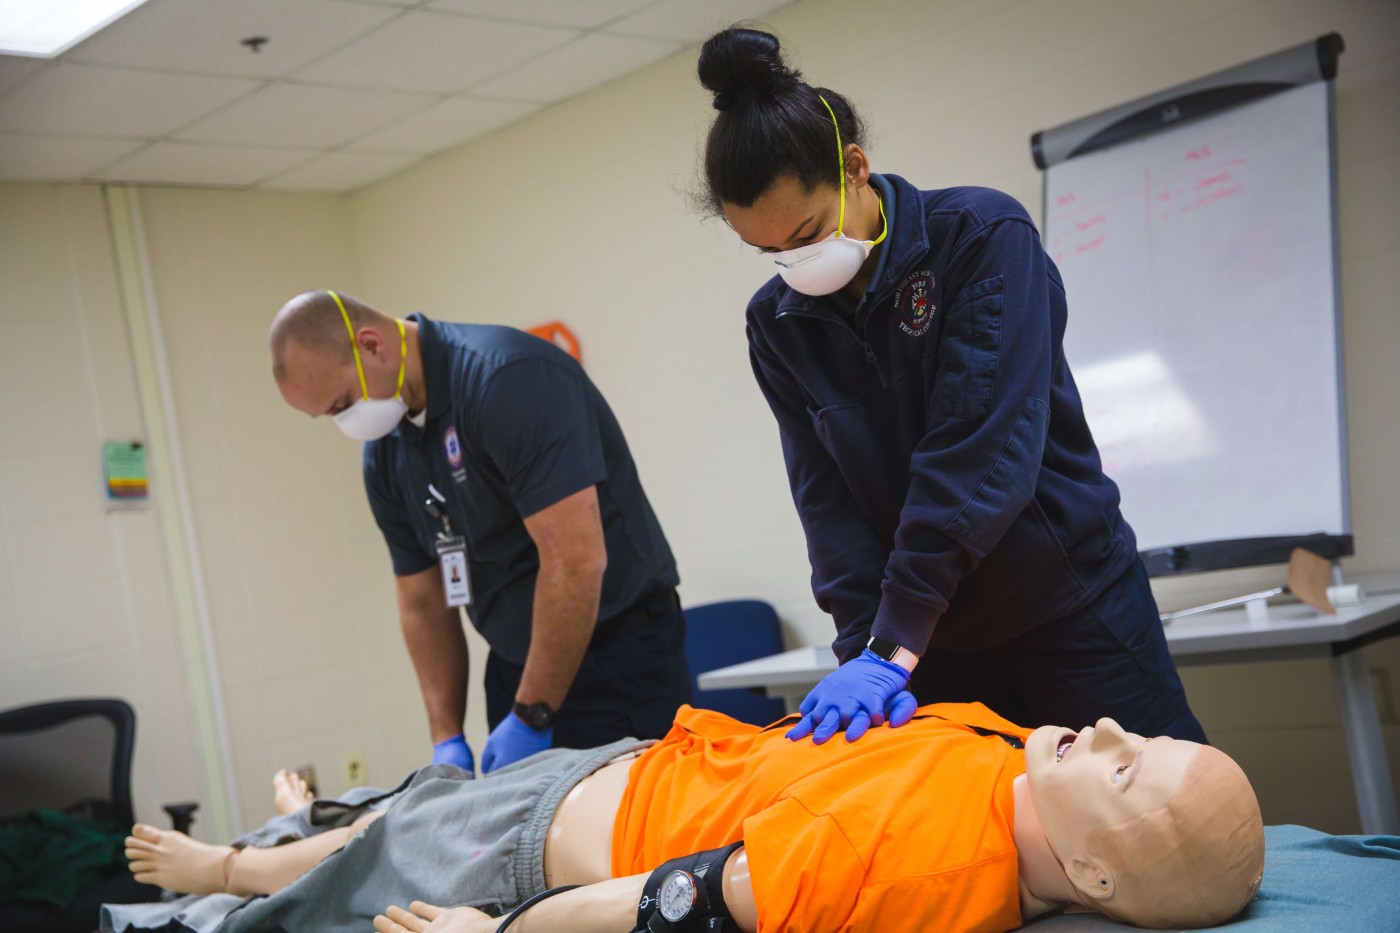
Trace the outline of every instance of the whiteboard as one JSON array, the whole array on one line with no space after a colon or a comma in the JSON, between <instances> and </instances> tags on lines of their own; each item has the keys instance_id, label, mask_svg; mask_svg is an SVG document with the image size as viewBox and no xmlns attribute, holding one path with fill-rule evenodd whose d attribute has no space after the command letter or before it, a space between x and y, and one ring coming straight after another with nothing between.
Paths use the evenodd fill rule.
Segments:
<instances>
[{"instance_id":1,"label":"whiteboard","mask_svg":"<svg viewBox=\"0 0 1400 933\"><path fill-rule=\"evenodd\" d=\"M1046 172L1044 241L1067 286L1069 313L1065 350L1107 473L1122 489L1122 512L1137 534L1139 550L1210 541L1308 533L1350 534L1335 260L1330 84L1317 81L1224 112L1052 165Z\"/></svg>"}]
</instances>

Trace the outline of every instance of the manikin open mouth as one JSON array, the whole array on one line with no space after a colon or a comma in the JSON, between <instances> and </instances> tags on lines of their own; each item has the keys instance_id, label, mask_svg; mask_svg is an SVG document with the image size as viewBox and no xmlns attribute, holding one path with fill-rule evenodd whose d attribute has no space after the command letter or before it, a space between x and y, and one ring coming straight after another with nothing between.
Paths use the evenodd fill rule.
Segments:
<instances>
[{"instance_id":1,"label":"manikin open mouth","mask_svg":"<svg viewBox=\"0 0 1400 933\"><path fill-rule=\"evenodd\" d=\"M1057 763L1063 759L1068 750L1075 742L1077 735L1073 733L1069 733L1062 737L1059 742L1057 747L1056 758Z\"/></svg>"}]
</instances>

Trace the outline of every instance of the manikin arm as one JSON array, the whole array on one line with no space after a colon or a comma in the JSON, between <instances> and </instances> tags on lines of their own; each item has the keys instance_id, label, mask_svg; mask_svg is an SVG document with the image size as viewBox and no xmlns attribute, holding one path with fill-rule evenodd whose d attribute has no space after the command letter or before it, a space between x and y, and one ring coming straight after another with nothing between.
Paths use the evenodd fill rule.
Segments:
<instances>
[{"instance_id":1,"label":"manikin arm","mask_svg":"<svg viewBox=\"0 0 1400 933\"><path fill-rule=\"evenodd\" d=\"M419 573L395 578L402 631L418 678L428 717L432 741L438 743L461 733L465 714L469 661L467 645L458 610L446 605L440 569L436 565Z\"/></svg>"},{"instance_id":2,"label":"manikin arm","mask_svg":"<svg viewBox=\"0 0 1400 933\"><path fill-rule=\"evenodd\" d=\"M511 924L508 933L549 933L566 929L574 933L624 933L634 928L638 903L649 875L641 874L583 886L540 902L523 913ZM448 910L415 901L410 912L394 906L375 919L374 928L381 933L494 933L502 921L471 908L463 907ZM724 890L726 902L737 925L746 933L756 933L757 918L745 849L738 849L726 862L724 872Z\"/></svg>"}]
</instances>

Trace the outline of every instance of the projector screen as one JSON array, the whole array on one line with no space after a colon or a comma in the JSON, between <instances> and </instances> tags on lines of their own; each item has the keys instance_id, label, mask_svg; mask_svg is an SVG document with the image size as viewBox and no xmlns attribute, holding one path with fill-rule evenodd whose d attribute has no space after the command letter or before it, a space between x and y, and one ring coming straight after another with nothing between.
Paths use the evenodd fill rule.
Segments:
<instances>
[{"instance_id":1,"label":"projector screen","mask_svg":"<svg viewBox=\"0 0 1400 933\"><path fill-rule=\"evenodd\" d=\"M1349 534L1333 193L1330 82L1320 80L1056 163L1045 172L1044 241L1068 288L1069 320L1065 346L1107 474L1121 486L1123 513L1137 533L1139 550L1225 540L1316 533Z\"/></svg>"}]
</instances>

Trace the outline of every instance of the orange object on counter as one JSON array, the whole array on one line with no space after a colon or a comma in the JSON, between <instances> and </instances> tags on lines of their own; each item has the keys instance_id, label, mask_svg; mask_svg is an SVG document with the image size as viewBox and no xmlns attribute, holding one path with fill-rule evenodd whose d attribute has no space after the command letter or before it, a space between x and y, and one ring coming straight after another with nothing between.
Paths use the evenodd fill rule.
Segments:
<instances>
[{"instance_id":1,"label":"orange object on counter","mask_svg":"<svg viewBox=\"0 0 1400 933\"><path fill-rule=\"evenodd\" d=\"M577 336L562 322L555 321L527 329L528 333L549 341L567 352L577 360L581 362L581 347Z\"/></svg>"}]
</instances>

